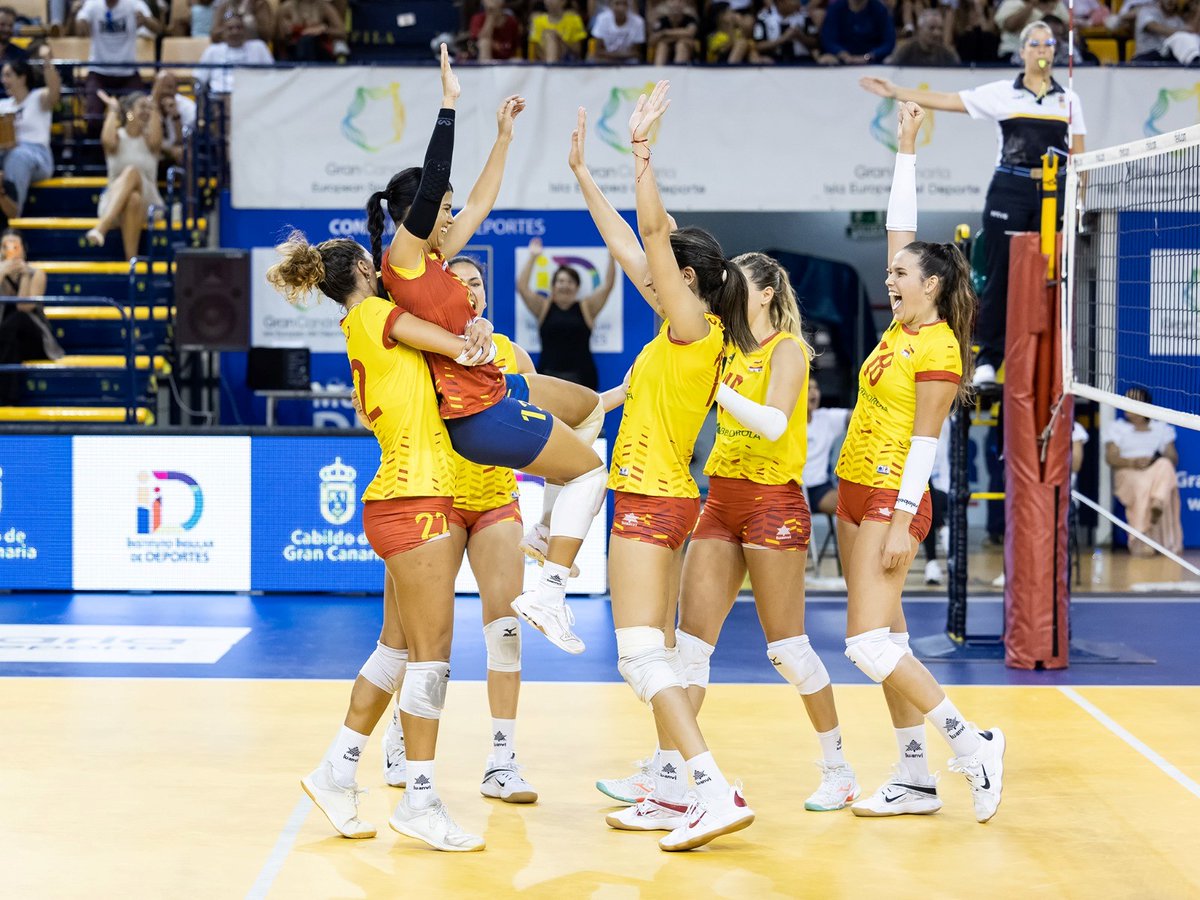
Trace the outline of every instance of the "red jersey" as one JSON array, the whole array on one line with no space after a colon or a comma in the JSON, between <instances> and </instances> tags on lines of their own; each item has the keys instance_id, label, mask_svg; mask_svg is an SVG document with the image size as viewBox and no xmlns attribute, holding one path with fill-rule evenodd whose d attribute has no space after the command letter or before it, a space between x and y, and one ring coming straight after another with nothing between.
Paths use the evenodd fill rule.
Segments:
<instances>
[{"instance_id":1,"label":"red jersey","mask_svg":"<svg viewBox=\"0 0 1200 900\"><path fill-rule=\"evenodd\" d=\"M476 316L466 284L448 270L444 256L437 252L423 255L419 268L408 270L396 268L385 258L382 275L383 284L397 306L454 334L464 334L467 323ZM507 387L503 373L495 364L467 367L439 354L426 352L425 357L433 377L439 400L439 413L443 419L468 417L494 405L506 396Z\"/></svg>"}]
</instances>

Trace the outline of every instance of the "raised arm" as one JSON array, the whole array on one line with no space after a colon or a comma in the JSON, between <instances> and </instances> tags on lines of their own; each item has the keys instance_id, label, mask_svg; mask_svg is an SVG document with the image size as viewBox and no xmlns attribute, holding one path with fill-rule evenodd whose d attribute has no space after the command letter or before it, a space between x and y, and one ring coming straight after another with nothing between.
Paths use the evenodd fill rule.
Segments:
<instances>
[{"instance_id":1,"label":"raised arm","mask_svg":"<svg viewBox=\"0 0 1200 900\"><path fill-rule=\"evenodd\" d=\"M859 79L860 86L867 91L878 96L918 104L924 108L952 112L966 113L967 109L958 92L940 92L921 89L899 87L888 79L872 76L865 76Z\"/></svg>"},{"instance_id":2,"label":"raised arm","mask_svg":"<svg viewBox=\"0 0 1200 900\"><path fill-rule=\"evenodd\" d=\"M526 106L525 98L513 95L504 99L497 112L498 135L483 169L468 197L465 205L454 218L449 230L442 242L442 251L447 258L451 258L463 249L492 210L501 185L509 146L512 140L514 120Z\"/></svg>"},{"instance_id":3,"label":"raised arm","mask_svg":"<svg viewBox=\"0 0 1200 900\"><path fill-rule=\"evenodd\" d=\"M586 134L586 109L580 106L577 115L577 127L572 133L569 165L577 180L589 212L612 257L645 299L653 305L653 294L644 284L647 271L646 255L634 231L615 209L598 187L585 162L584 149Z\"/></svg>"},{"instance_id":4,"label":"raised arm","mask_svg":"<svg viewBox=\"0 0 1200 900\"><path fill-rule=\"evenodd\" d=\"M916 159L916 139L925 115L924 111L917 103L900 103L898 135L898 144L893 181L887 211L888 256L887 260L889 267L896 253L916 239L917 221Z\"/></svg>"},{"instance_id":5,"label":"raised arm","mask_svg":"<svg viewBox=\"0 0 1200 900\"><path fill-rule=\"evenodd\" d=\"M52 111L58 103L61 95L61 78L53 61L49 44L42 44L38 51L38 56L42 63L46 92L42 96L41 102L43 110Z\"/></svg>"},{"instance_id":6,"label":"raised arm","mask_svg":"<svg viewBox=\"0 0 1200 900\"><path fill-rule=\"evenodd\" d=\"M120 102L103 90L99 90L96 94L105 105L106 109L105 118L103 122L100 138L103 150L106 154L111 155L117 152L119 141L118 131L120 126L121 116Z\"/></svg>"},{"instance_id":7,"label":"raised arm","mask_svg":"<svg viewBox=\"0 0 1200 900\"><path fill-rule=\"evenodd\" d=\"M581 302L582 311L589 328L594 326L594 322L606 304L608 300L615 283L616 266L611 253L609 257L604 280L595 292L584 298Z\"/></svg>"},{"instance_id":8,"label":"raised arm","mask_svg":"<svg viewBox=\"0 0 1200 900\"><path fill-rule=\"evenodd\" d=\"M654 293L670 325L670 332L678 340L690 343L705 338L710 330L703 303L687 284L681 273L670 242L671 220L664 207L657 185L648 142L648 135L653 124L662 117L669 105L667 97L669 82L660 80L650 96L641 95L630 119L630 131L635 160L635 190L639 233L642 238Z\"/></svg>"},{"instance_id":9,"label":"raised arm","mask_svg":"<svg viewBox=\"0 0 1200 900\"><path fill-rule=\"evenodd\" d=\"M533 290L529 284L535 264L543 249L543 244L541 238L535 238L530 242L528 255L518 274L516 286L519 294L531 313L537 320L540 325L548 311L550 302L548 298Z\"/></svg>"}]
</instances>

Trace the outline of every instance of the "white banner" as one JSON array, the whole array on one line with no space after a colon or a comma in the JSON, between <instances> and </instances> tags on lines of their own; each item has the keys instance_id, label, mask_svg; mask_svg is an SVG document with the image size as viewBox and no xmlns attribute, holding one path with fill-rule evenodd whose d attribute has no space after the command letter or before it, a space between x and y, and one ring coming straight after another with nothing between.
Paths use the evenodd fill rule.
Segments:
<instances>
[{"instance_id":1,"label":"white banner","mask_svg":"<svg viewBox=\"0 0 1200 900\"><path fill-rule=\"evenodd\" d=\"M250 586L250 437L104 437L76 436L73 442L74 588L81 590L248 590Z\"/></svg>"},{"instance_id":2,"label":"white banner","mask_svg":"<svg viewBox=\"0 0 1200 900\"><path fill-rule=\"evenodd\" d=\"M579 299L584 299L595 292L603 282L609 261L609 255L605 247L557 246L546 246L534 264L529 287L540 294L549 295L554 274L561 265L572 269L580 278ZM623 353L623 337L624 279L618 267L613 286L606 303L596 318L590 340L590 348L593 353L608 352ZM518 291L514 291L516 333L514 337L517 343L532 354L542 351L538 322L525 304ZM529 256L529 249L523 247L515 250L515 270L520 273Z\"/></svg>"},{"instance_id":3,"label":"white banner","mask_svg":"<svg viewBox=\"0 0 1200 900\"><path fill-rule=\"evenodd\" d=\"M292 305L266 279L266 270L280 259L274 248L251 248L251 283L252 347L306 347L315 353L345 353L345 339L338 324L345 313L336 303L314 291L298 305Z\"/></svg>"},{"instance_id":4,"label":"white banner","mask_svg":"<svg viewBox=\"0 0 1200 900\"><path fill-rule=\"evenodd\" d=\"M633 208L634 169L628 146L627 120L638 95L662 76L672 79L673 106L651 142L661 189L671 210L731 210L818 211L883 209L890 185L895 131L895 103L866 93L856 83L864 73L889 77L905 86L954 91L1016 76L1017 69L746 69L562 68L515 66L462 69L454 168L458 203L466 197L495 140L495 108L507 94L523 93L530 105L518 121L497 209L575 209L584 207L565 160L579 105L589 110L588 165L616 208ZM400 168L421 164L441 93L437 70L341 67L328 69L240 70L232 111L233 203L238 208L358 208ZM1095 149L1195 123L1200 77L1189 69L1080 68L1074 76L1089 129L1087 145ZM924 210L979 211L997 152L995 126L960 114L932 112L919 145Z\"/></svg>"}]
</instances>

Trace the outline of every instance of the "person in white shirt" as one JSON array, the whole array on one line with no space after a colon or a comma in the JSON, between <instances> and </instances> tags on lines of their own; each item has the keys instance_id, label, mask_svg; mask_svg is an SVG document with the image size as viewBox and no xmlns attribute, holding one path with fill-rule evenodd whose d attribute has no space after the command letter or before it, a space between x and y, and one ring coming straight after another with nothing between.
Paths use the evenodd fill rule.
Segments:
<instances>
[{"instance_id":1,"label":"person in white shirt","mask_svg":"<svg viewBox=\"0 0 1200 900\"><path fill-rule=\"evenodd\" d=\"M937 560L938 544L943 540L948 508L948 496L951 476L949 454L951 438L949 416L943 423L940 434L933 468L930 478L930 495L932 510L932 525L923 543L927 561L925 571L925 584L930 585L939 585L943 583L944 577L941 567Z\"/></svg>"},{"instance_id":2,"label":"person in white shirt","mask_svg":"<svg viewBox=\"0 0 1200 900\"><path fill-rule=\"evenodd\" d=\"M13 185L16 197L10 197L5 193L0 199L0 208L10 219L21 214L32 182L53 175L54 161L50 148L50 138L52 111L59 101L61 82L47 45L42 45L39 51L45 82L45 87L33 87L33 70L28 62L15 60L4 62L0 76L8 96L0 101L0 113L14 116L15 146L0 152L0 183L7 181Z\"/></svg>"},{"instance_id":3,"label":"person in white shirt","mask_svg":"<svg viewBox=\"0 0 1200 900\"><path fill-rule=\"evenodd\" d=\"M1175 445L1175 430L1171 425L1126 411L1124 419L1115 419L1102 433L1106 462L1113 470L1113 494L1125 508L1128 524L1177 554L1182 548L1182 528L1180 516L1180 501L1176 473L1178 454ZM1151 556L1155 551L1141 540L1130 537L1129 551L1134 556ZM1126 392L1126 397L1146 403L1152 403L1150 391L1142 387L1133 387Z\"/></svg>"},{"instance_id":4,"label":"person in white shirt","mask_svg":"<svg viewBox=\"0 0 1200 900\"><path fill-rule=\"evenodd\" d=\"M610 4L596 15L591 28L591 33L596 43L591 59L598 62L641 62L644 58L646 38L645 20L630 8L630 0L611 0Z\"/></svg>"},{"instance_id":5,"label":"person in white shirt","mask_svg":"<svg viewBox=\"0 0 1200 900\"><path fill-rule=\"evenodd\" d=\"M90 137L98 136L104 119L105 104L99 97L99 91L118 94L141 90L143 86L135 65L139 27L158 35L162 27L144 0L76 0L71 17L74 33L79 36L90 37L89 70L85 86L86 97L84 114Z\"/></svg>"},{"instance_id":6,"label":"person in white shirt","mask_svg":"<svg viewBox=\"0 0 1200 900\"><path fill-rule=\"evenodd\" d=\"M809 379L808 405L807 455L802 477L811 511L831 515L836 514L837 500L837 481L831 475L830 461L833 449L845 435L851 411L850 409L821 407L821 391L815 379Z\"/></svg>"},{"instance_id":7,"label":"person in white shirt","mask_svg":"<svg viewBox=\"0 0 1200 900\"><path fill-rule=\"evenodd\" d=\"M158 107L163 122L162 157L170 165L177 165L183 162L186 142L194 128L196 120L196 104L194 100L178 92L178 79L174 72L162 69L156 77L151 99Z\"/></svg>"},{"instance_id":8,"label":"person in white shirt","mask_svg":"<svg viewBox=\"0 0 1200 900\"><path fill-rule=\"evenodd\" d=\"M234 14L225 23L224 32L225 42L207 47L198 61L203 65L197 69L196 80L199 87L206 88L213 93L227 94L233 90L234 76L231 66L269 64L274 62L271 52L262 40L247 40L244 23ZM226 68L204 68L203 64L221 65Z\"/></svg>"}]
</instances>

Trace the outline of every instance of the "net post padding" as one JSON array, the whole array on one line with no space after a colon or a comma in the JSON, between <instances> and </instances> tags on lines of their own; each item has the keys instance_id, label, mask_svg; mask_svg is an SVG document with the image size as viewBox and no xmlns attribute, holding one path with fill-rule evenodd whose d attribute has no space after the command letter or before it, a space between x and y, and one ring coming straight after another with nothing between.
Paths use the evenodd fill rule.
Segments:
<instances>
[{"instance_id":1,"label":"net post padding","mask_svg":"<svg viewBox=\"0 0 1200 900\"><path fill-rule=\"evenodd\" d=\"M1040 439L1062 394L1061 343L1057 285L1047 283L1047 256L1041 252L1038 233L1016 235L1011 240L1004 391L1005 513L1005 662L1009 667L1057 669L1069 665L1069 603L1068 526L1070 459L1073 402L1066 396L1055 417L1043 463Z\"/></svg>"}]
</instances>

